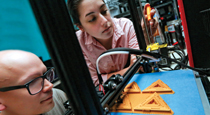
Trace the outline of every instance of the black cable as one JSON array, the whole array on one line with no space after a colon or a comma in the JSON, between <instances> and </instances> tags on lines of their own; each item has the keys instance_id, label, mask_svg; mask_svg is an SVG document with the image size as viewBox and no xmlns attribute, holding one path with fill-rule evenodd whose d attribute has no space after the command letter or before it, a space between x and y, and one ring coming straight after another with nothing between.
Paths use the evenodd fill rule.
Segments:
<instances>
[{"instance_id":1,"label":"black cable","mask_svg":"<svg viewBox=\"0 0 210 115\"><path fill-rule=\"evenodd\" d=\"M206 75L210 75L210 74L195 68L191 67L179 62L176 60L172 59L167 56L159 54L159 55L168 59L171 61L172 61L179 64L180 65L187 68L191 69L200 73L202 73Z\"/></svg>"},{"instance_id":2,"label":"black cable","mask_svg":"<svg viewBox=\"0 0 210 115\"><path fill-rule=\"evenodd\" d=\"M98 64L98 60L100 60L102 56L103 57L105 54L106 56L106 53L114 52L118 52L117 53L121 51L121 54L123 50L124 53L131 54L135 54L139 55L144 54L151 57L147 57L149 58L153 58L157 59L159 57L155 57L157 56L152 54L154 53L146 52L148 51L134 49L130 50L130 48L113 48L115 49L110 49L102 53L98 58L96 62L97 75L99 80L99 85L102 85L103 84L103 80L101 74L99 70Z\"/></svg>"},{"instance_id":3,"label":"black cable","mask_svg":"<svg viewBox=\"0 0 210 115\"><path fill-rule=\"evenodd\" d=\"M180 62L181 63L185 64L186 66L188 62L188 56L186 55L184 50L182 49L177 45L176 45L172 48L168 48L169 51L174 51L175 52L181 57ZM187 68L182 66L178 64L174 67L174 70L177 70L183 68L181 69ZM173 54L172 52L172 57L173 55L175 59L176 59L174 55Z\"/></svg>"},{"instance_id":4,"label":"black cable","mask_svg":"<svg viewBox=\"0 0 210 115\"><path fill-rule=\"evenodd\" d=\"M119 47L119 48L110 49L102 53L101 55L109 52L118 51L127 51L131 54L134 54L139 55L144 54L152 56L156 58L160 57L159 56L153 53L143 50L139 49L141 50L128 48Z\"/></svg>"},{"instance_id":5,"label":"black cable","mask_svg":"<svg viewBox=\"0 0 210 115\"><path fill-rule=\"evenodd\" d=\"M180 60L181 63L184 57L184 55L182 55L179 51L175 50L173 51L179 55L181 59ZM174 56L174 53L172 53L172 54L174 58L174 59L178 59Z\"/></svg>"},{"instance_id":6,"label":"black cable","mask_svg":"<svg viewBox=\"0 0 210 115\"><path fill-rule=\"evenodd\" d=\"M174 50L174 52L178 54L180 57L181 58L179 62L182 63L186 64L184 62L185 60L185 55L183 54L178 50ZM174 68L174 70L177 70L181 68L181 65L177 64ZM175 57L174 55L174 59L179 60ZM174 54L173 52L172 54Z\"/></svg>"}]
</instances>

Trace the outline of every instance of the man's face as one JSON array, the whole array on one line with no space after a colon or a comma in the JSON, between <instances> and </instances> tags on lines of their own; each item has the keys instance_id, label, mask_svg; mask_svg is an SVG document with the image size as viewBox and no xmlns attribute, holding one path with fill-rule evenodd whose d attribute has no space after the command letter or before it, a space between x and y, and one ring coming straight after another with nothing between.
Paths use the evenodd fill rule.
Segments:
<instances>
[{"instance_id":1,"label":"man's face","mask_svg":"<svg viewBox=\"0 0 210 115\"><path fill-rule=\"evenodd\" d=\"M81 24L81 26L77 26L82 30L85 31L91 35L92 36L98 39L107 39L111 37L112 37L114 30L113 23L109 12L108 9L105 4L102 0L83 0L79 6L78 9L80 17L79 17Z\"/></svg>"},{"instance_id":2,"label":"man's face","mask_svg":"<svg viewBox=\"0 0 210 115\"><path fill-rule=\"evenodd\" d=\"M0 104L4 105L6 107L5 111L9 111L11 114L18 115L22 115L39 114L47 112L53 108L54 107L54 103L52 97L52 90L53 84L52 84L48 81L45 78L44 82L44 86L42 91L37 94L34 95L30 95L27 89L25 88L13 90L5 92L0 92ZM0 85L0 88L5 87L20 85L23 85L28 82L40 76L41 76L47 71L45 66L44 65L41 61L35 61L30 63L30 65L26 66L20 66L17 68L9 67L6 69L10 69L9 73L2 73L6 75L7 75L9 79L4 79L4 81L3 85L4 86Z\"/></svg>"}]
</instances>

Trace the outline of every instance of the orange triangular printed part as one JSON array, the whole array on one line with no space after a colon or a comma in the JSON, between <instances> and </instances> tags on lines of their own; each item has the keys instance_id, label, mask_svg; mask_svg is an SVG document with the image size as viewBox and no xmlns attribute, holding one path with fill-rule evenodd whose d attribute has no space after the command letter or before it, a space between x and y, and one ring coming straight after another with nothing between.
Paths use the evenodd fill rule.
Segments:
<instances>
[{"instance_id":1,"label":"orange triangular printed part","mask_svg":"<svg viewBox=\"0 0 210 115\"><path fill-rule=\"evenodd\" d=\"M126 112L131 113L132 112L132 108L129 98L127 94L124 94L120 96L121 100L122 101L118 102L120 101L116 102L115 103L110 109L110 112Z\"/></svg>"},{"instance_id":2,"label":"orange triangular printed part","mask_svg":"<svg viewBox=\"0 0 210 115\"><path fill-rule=\"evenodd\" d=\"M148 87L141 92L144 93L154 93L155 92L159 94L174 94L174 92L169 86L159 79L157 81L153 83Z\"/></svg>"},{"instance_id":3,"label":"orange triangular printed part","mask_svg":"<svg viewBox=\"0 0 210 115\"><path fill-rule=\"evenodd\" d=\"M133 82L129 84L124 88L124 92L129 93L141 93L141 90L136 82Z\"/></svg>"},{"instance_id":4,"label":"orange triangular printed part","mask_svg":"<svg viewBox=\"0 0 210 115\"><path fill-rule=\"evenodd\" d=\"M153 94L152 94L145 99L145 101L144 101L135 107L134 108L134 113L138 113L151 114L172 114L174 113L166 103L160 96L159 94L155 93Z\"/></svg>"}]
</instances>

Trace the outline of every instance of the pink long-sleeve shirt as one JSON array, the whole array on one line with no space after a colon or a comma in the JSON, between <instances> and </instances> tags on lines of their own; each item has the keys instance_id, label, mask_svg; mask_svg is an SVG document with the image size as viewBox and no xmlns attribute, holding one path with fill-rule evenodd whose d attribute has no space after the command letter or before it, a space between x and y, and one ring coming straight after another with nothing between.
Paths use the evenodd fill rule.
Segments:
<instances>
[{"instance_id":1,"label":"pink long-sleeve shirt","mask_svg":"<svg viewBox=\"0 0 210 115\"><path fill-rule=\"evenodd\" d=\"M100 44L97 40L87 33L79 30L79 31L76 32L80 45L82 49L83 53L85 59L94 84L95 84L95 86L99 84L99 82L96 69L96 61L100 54L106 51L107 51L105 47ZM139 49L138 42L136 36L135 30L134 29L133 24L129 19L123 18L118 18L120 19L113 18L114 28L114 32L112 42L112 48L123 47L130 48ZM104 82L107 80L107 74L109 73L118 71L123 69L125 66L128 60L128 55L124 54L119 54L115 55L110 55L105 57L100 60L99 64L99 68L102 75L102 78Z\"/></svg>"}]
</instances>

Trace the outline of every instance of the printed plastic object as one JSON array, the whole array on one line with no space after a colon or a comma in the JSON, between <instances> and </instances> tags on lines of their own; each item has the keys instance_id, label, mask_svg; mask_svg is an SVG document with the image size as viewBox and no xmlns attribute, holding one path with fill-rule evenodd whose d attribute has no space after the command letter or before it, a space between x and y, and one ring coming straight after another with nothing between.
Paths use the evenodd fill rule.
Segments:
<instances>
[{"instance_id":1,"label":"printed plastic object","mask_svg":"<svg viewBox=\"0 0 210 115\"><path fill-rule=\"evenodd\" d=\"M160 80L158 80L150 85L150 86L143 91L141 93L141 91L136 82L133 82L127 85L119 98L112 107L109 108L110 112L116 112L131 113L150 114L170 114L170 115L174 114L174 113L167 104L161 97L159 94L173 94L174 92L174 91L159 79Z\"/></svg>"},{"instance_id":2,"label":"printed plastic object","mask_svg":"<svg viewBox=\"0 0 210 115\"><path fill-rule=\"evenodd\" d=\"M141 93L141 90L136 82L133 82L129 84L124 88L124 92L127 93Z\"/></svg>"},{"instance_id":3,"label":"printed plastic object","mask_svg":"<svg viewBox=\"0 0 210 115\"><path fill-rule=\"evenodd\" d=\"M157 81L153 83L148 87L141 92L144 93L154 93L155 92L159 94L174 94L174 92L169 86L159 79Z\"/></svg>"},{"instance_id":4,"label":"printed plastic object","mask_svg":"<svg viewBox=\"0 0 210 115\"><path fill-rule=\"evenodd\" d=\"M135 94L137 93L131 94L132 93L128 94L125 93L121 101L117 101L110 109L110 112L114 112L131 113L149 114L168 114L172 115L174 113L163 99L159 96L160 95L156 93L148 94Z\"/></svg>"},{"instance_id":5,"label":"printed plastic object","mask_svg":"<svg viewBox=\"0 0 210 115\"><path fill-rule=\"evenodd\" d=\"M151 114L172 114L174 113L167 104L160 96L160 95L156 93L152 93L154 94L149 95L143 102L133 108L134 109L134 113L138 113Z\"/></svg>"}]
</instances>

